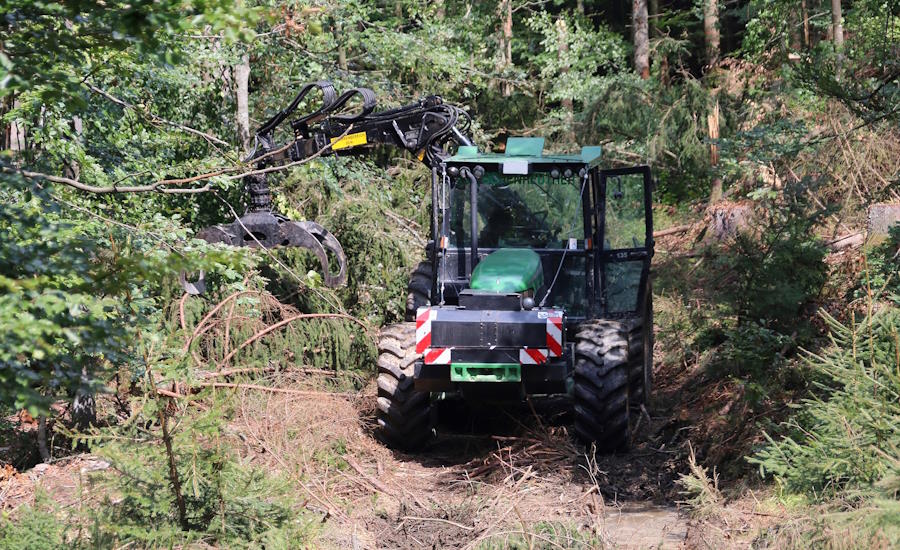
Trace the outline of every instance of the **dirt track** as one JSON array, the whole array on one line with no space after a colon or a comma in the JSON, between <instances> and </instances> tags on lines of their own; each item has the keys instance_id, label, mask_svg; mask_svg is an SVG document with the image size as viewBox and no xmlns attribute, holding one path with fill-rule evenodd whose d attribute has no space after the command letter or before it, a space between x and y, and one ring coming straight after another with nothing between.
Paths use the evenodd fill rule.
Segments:
<instances>
[{"instance_id":1,"label":"dirt track","mask_svg":"<svg viewBox=\"0 0 900 550\"><path fill-rule=\"evenodd\" d=\"M456 422L442 422L440 436L425 452L414 455L391 452L372 437L371 387L356 400L298 401L281 395L252 392L237 394L241 406L233 427L238 436L233 443L247 461L293 478L311 519L320 524L319 545L335 548L570 548L682 548L689 523L673 506L675 467L670 453L648 450L640 435L631 455L604 457L591 464L566 432L568 418L556 403L536 416L527 408L481 409L452 415ZM36 489L41 487L64 508L83 498L91 498L88 477L109 465L85 454L19 473L9 472L0 482L2 508L8 511L33 500Z\"/></svg>"},{"instance_id":2,"label":"dirt track","mask_svg":"<svg viewBox=\"0 0 900 550\"><path fill-rule=\"evenodd\" d=\"M347 522L337 522L325 537L336 547L376 548L465 548L546 547L683 548L689 521L674 507L676 470L671 453L653 451L642 439L650 430L639 429L634 451L628 455L604 457L588 462L583 449L576 446L566 431L570 419L558 402L543 407L538 403L537 416L526 406L515 408L486 406L460 414L459 409L448 412L454 422L441 422L439 438L424 452L413 455L391 452L369 438L372 419L368 410L361 411L360 422L367 451L347 458L352 470L371 491L368 501L352 507Z\"/></svg>"}]
</instances>

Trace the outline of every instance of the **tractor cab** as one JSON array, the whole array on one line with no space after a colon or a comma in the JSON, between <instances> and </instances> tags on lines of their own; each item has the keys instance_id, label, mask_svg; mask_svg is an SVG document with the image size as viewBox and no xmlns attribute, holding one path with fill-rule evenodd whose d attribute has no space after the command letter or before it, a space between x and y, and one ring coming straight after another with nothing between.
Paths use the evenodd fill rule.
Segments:
<instances>
[{"instance_id":1,"label":"tractor cab","mask_svg":"<svg viewBox=\"0 0 900 550\"><path fill-rule=\"evenodd\" d=\"M652 310L648 271L653 250L649 167L602 169L600 147L586 147L574 155L544 155L542 138L509 138L504 154L482 153L474 146L464 146L432 170L432 244L410 279L406 322L384 328L379 346L378 372L378 421L381 437L393 447L413 450L427 443L435 431L438 400L450 399L509 401L532 395L567 395L573 404L575 434L601 452L619 452L628 447L630 408L644 402L650 389L652 368Z\"/></svg>"},{"instance_id":2,"label":"tractor cab","mask_svg":"<svg viewBox=\"0 0 900 550\"><path fill-rule=\"evenodd\" d=\"M601 170L601 147L585 147L578 155L543 155L544 138L509 138L504 154L481 154L476 147L463 147L439 169L434 199L434 240L437 254L432 255L435 283L430 303L437 305L460 305L461 295L470 309L475 301L464 297L489 293L520 294L520 301L530 307L563 309L571 322L600 317L625 315L639 310L653 248L650 210L649 167Z\"/></svg>"}]
</instances>

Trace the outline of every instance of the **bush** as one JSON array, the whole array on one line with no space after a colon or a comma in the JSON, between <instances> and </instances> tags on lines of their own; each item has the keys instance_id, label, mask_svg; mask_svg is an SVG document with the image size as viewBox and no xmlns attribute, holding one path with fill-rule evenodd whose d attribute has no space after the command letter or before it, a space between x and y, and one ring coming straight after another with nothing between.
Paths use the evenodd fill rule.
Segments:
<instances>
[{"instance_id":1,"label":"bush","mask_svg":"<svg viewBox=\"0 0 900 550\"><path fill-rule=\"evenodd\" d=\"M892 498L897 498L900 475L900 337L900 310L889 309L876 313L857 324L846 326L826 314L822 314L831 328L832 346L820 354L807 354L808 366L819 379L816 385L823 395L803 400L794 418L785 424L788 433L778 440L768 436L769 444L749 460L758 465L762 474L774 476L783 488L819 499L844 493L851 490L878 491Z\"/></svg>"},{"instance_id":2,"label":"bush","mask_svg":"<svg viewBox=\"0 0 900 550\"><path fill-rule=\"evenodd\" d=\"M36 496L34 505L24 507L16 512L15 518L9 518L5 512L0 517L0 548L6 549L29 550L55 550L64 546L66 527L64 523L57 518L46 497L39 493Z\"/></svg>"}]
</instances>

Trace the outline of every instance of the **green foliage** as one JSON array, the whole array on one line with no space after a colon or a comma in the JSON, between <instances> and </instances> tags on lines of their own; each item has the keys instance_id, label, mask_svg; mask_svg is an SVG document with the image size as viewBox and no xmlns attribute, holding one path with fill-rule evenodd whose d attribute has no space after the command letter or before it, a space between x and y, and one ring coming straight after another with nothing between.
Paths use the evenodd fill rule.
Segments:
<instances>
[{"instance_id":1,"label":"green foliage","mask_svg":"<svg viewBox=\"0 0 900 550\"><path fill-rule=\"evenodd\" d=\"M71 105L83 104L81 95L85 54L103 56L130 49L136 49L168 62L174 61L178 53L164 47L165 37L206 26L215 32L224 32L234 40L243 31L244 21L255 21L258 17L256 11L220 1L185 2L180 0L123 2L59 2L24 0L9 0L0 10L1 30L4 41L4 50L0 55L0 97L27 90L34 91L41 102L52 103L61 100Z\"/></svg>"},{"instance_id":2,"label":"green foliage","mask_svg":"<svg viewBox=\"0 0 900 550\"><path fill-rule=\"evenodd\" d=\"M774 476L785 490L802 493L814 498L825 498L853 491L878 492L896 499L900 469L900 364L900 343L897 338L900 327L900 311L887 309L848 326L823 313L831 331L831 346L824 351L806 356L809 367L820 380L818 386L821 396L805 399L799 406L796 416L786 423L787 434L778 439L769 438L769 444L751 459L764 475Z\"/></svg>"},{"instance_id":3,"label":"green foliage","mask_svg":"<svg viewBox=\"0 0 900 550\"><path fill-rule=\"evenodd\" d=\"M216 249L205 244L174 246L179 232L161 218L144 223L168 225L166 237L152 229L143 232L112 225L88 212L84 217L73 215L67 201L42 190L22 191L7 189L0 207L0 229L7 237L0 245L0 283L5 291L0 296L0 325L3 335L0 350L0 403L44 413L56 395L72 395L77 388L93 391L103 370L109 365L127 363L133 359L130 347L136 330L160 311L166 300L164 289L172 285L180 269L237 274L245 265L246 252Z\"/></svg>"},{"instance_id":4,"label":"green foliage","mask_svg":"<svg viewBox=\"0 0 900 550\"><path fill-rule=\"evenodd\" d=\"M116 498L103 503L89 514L95 526L92 537L99 541L130 542L152 547L186 544L200 540L213 541L227 547L255 547L263 543L277 547L295 547L314 533L313 520L297 510L299 504L290 481L268 471L244 464L229 445L215 443L224 429L222 403L216 403L210 411L183 417L174 435L175 458L185 500L188 522L186 528L180 524L171 485L165 448L156 438L161 438L154 408L171 406L166 401L152 399L141 413L130 419L126 427L112 431L108 443L102 433L95 440L95 452L111 462L116 471L106 476L105 484Z\"/></svg>"},{"instance_id":5,"label":"green foliage","mask_svg":"<svg viewBox=\"0 0 900 550\"><path fill-rule=\"evenodd\" d=\"M838 52L831 41L823 38L830 33L831 17L816 18L810 10L811 44L801 45L796 28L799 15L797 2L786 0L752 0L747 8L754 14L748 22L742 48L752 59L766 62L771 65L785 63L789 54L802 50L798 59L787 71L797 84L821 96L837 98L865 120L896 119L900 113L896 107L900 98L900 74L897 50L900 45L900 14L896 0L862 0L842 5L845 45Z\"/></svg>"},{"instance_id":6,"label":"green foliage","mask_svg":"<svg viewBox=\"0 0 900 550\"><path fill-rule=\"evenodd\" d=\"M778 192L768 191L757 193L756 215L765 216L759 231L739 233L733 250L721 257L721 268L736 275L736 280L728 294L738 318L738 324L753 323L788 334L795 329L803 307L819 294L826 278L825 247L813 232L824 212L810 209L804 195L809 185L805 182L786 186Z\"/></svg>"},{"instance_id":7,"label":"green foliage","mask_svg":"<svg viewBox=\"0 0 900 550\"><path fill-rule=\"evenodd\" d=\"M876 300L884 300L900 306L900 225L895 225L890 229L888 238L866 252L866 265L854 294L855 299Z\"/></svg>"},{"instance_id":8,"label":"green foliage","mask_svg":"<svg viewBox=\"0 0 900 550\"><path fill-rule=\"evenodd\" d=\"M602 80L595 90L595 99L583 114L589 143L608 143L603 152L608 161L632 165L640 161L652 164L658 181L657 197L667 202L696 198L707 195L710 179L709 148L707 141L706 115L713 104L710 93L698 80L687 78L671 85L662 85L655 79L642 80L632 73Z\"/></svg>"},{"instance_id":9,"label":"green foliage","mask_svg":"<svg viewBox=\"0 0 900 550\"><path fill-rule=\"evenodd\" d=\"M544 84L548 98L556 102L572 100L585 104L595 100L598 92L611 75L621 72L627 66L626 53L627 47L623 38L603 25L596 27L586 20L563 13L556 17L545 11L540 11L531 16L527 21L528 28L540 34L541 51L530 60L535 65Z\"/></svg>"},{"instance_id":10,"label":"green foliage","mask_svg":"<svg viewBox=\"0 0 900 550\"><path fill-rule=\"evenodd\" d=\"M0 518L0 548L6 549L29 550L55 550L64 546L69 527L56 516L59 512L46 495L40 491L36 494L34 504L25 506L15 511L15 517L10 517L9 512L3 512Z\"/></svg>"}]
</instances>

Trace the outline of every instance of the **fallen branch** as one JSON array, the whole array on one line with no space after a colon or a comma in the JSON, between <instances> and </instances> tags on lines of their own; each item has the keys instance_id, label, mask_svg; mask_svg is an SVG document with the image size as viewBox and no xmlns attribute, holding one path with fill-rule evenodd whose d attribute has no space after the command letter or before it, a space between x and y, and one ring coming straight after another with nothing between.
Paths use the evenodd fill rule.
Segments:
<instances>
[{"instance_id":1,"label":"fallen branch","mask_svg":"<svg viewBox=\"0 0 900 550\"><path fill-rule=\"evenodd\" d=\"M259 294L259 292L250 290L251 291L236 291L222 300L211 310L207 313L195 327L193 332L190 337L186 340L183 350L185 353L189 349L192 342L200 335L205 324L228 302L240 296L248 294Z\"/></svg>"},{"instance_id":2,"label":"fallen branch","mask_svg":"<svg viewBox=\"0 0 900 550\"><path fill-rule=\"evenodd\" d=\"M682 225L653 232L653 237L656 238L686 232L694 226L691 224L685 224L687 225Z\"/></svg>"},{"instance_id":3,"label":"fallen branch","mask_svg":"<svg viewBox=\"0 0 900 550\"><path fill-rule=\"evenodd\" d=\"M469 531L475 530L475 526L469 526L453 521L440 518L434 518L414 516L403 516L399 519L403 520L426 521L438 522L447 524Z\"/></svg>"},{"instance_id":4,"label":"fallen branch","mask_svg":"<svg viewBox=\"0 0 900 550\"><path fill-rule=\"evenodd\" d=\"M367 331L367 327L358 319L348 314L336 313L318 313L316 314L299 314L289 317L258 332L246 340L239 346L227 354L218 364L215 370L219 370L226 364L241 350L267 334L292 322L301 319L314 319L333 318L349 320L358 324Z\"/></svg>"},{"instance_id":5,"label":"fallen branch","mask_svg":"<svg viewBox=\"0 0 900 550\"><path fill-rule=\"evenodd\" d=\"M425 246L426 242L413 228L419 225L413 221L400 216L388 210L384 210L383 213L396 222L399 226L410 234L417 242L421 246Z\"/></svg>"},{"instance_id":6,"label":"fallen branch","mask_svg":"<svg viewBox=\"0 0 900 550\"><path fill-rule=\"evenodd\" d=\"M205 387L220 387L242 389L249 389L279 393L315 397L327 396L345 399L351 397L352 394L344 393L309 390L299 390L287 388L281 388L251 384L216 382L194 382L192 386ZM189 397L189 395L175 392L157 387L156 392L160 395L175 398L182 398Z\"/></svg>"},{"instance_id":7,"label":"fallen branch","mask_svg":"<svg viewBox=\"0 0 900 550\"><path fill-rule=\"evenodd\" d=\"M839 237L831 241L825 243L826 247L833 251L839 251L848 248L860 246L865 242L865 236L864 232L856 232Z\"/></svg>"},{"instance_id":8,"label":"fallen branch","mask_svg":"<svg viewBox=\"0 0 900 550\"><path fill-rule=\"evenodd\" d=\"M19 174L30 179L46 180L51 182L64 184L80 190L97 194L156 192L166 194L197 194L211 191L213 187L211 183L195 188L178 187L174 188L164 187L168 185L180 185L232 173L241 170L241 166L224 167L213 171L185 178L164 179L146 185L128 186L120 186L116 184L104 187L86 184L75 179L36 172L11 168L7 166L0 166L2 172ZM229 175L226 179L230 180L243 178L249 175L255 175L284 170L309 162L320 156L333 146L329 143L314 154L306 158L280 166L276 166ZM343 134L336 139L343 137L352 129L352 124ZM277 153L272 152L262 157ZM255 158L254 163L260 160ZM281 149L287 148L290 144Z\"/></svg>"},{"instance_id":9,"label":"fallen branch","mask_svg":"<svg viewBox=\"0 0 900 550\"><path fill-rule=\"evenodd\" d=\"M56 183L61 183L88 192L98 194L123 193L156 192L167 194L194 194L206 192L212 189L211 183L198 188L168 188L162 186L170 183L183 182L185 180L163 180L150 184L138 186L122 186L114 185L106 187L100 187L86 184L70 178L23 170L15 169L4 166L0 168L3 172L20 174L26 178L44 180ZM204 174L195 178L195 180L209 178L225 172L221 171L217 173Z\"/></svg>"},{"instance_id":10,"label":"fallen branch","mask_svg":"<svg viewBox=\"0 0 900 550\"><path fill-rule=\"evenodd\" d=\"M310 390L298 390L287 388L282 388L252 384L217 382L195 382L194 385L202 387L220 387L242 389L249 389L279 393L306 396L323 396L334 397L344 399L349 398L352 394Z\"/></svg>"},{"instance_id":11,"label":"fallen branch","mask_svg":"<svg viewBox=\"0 0 900 550\"><path fill-rule=\"evenodd\" d=\"M395 499L400 500L391 490L380 481L364 471L354 459L348 455L343 455L342 457L347 464L354 470L370 485L375 489L380 492Z\"/></svg>"},{"instance_id":12,"label":"fallen branch","mask_svg":"<svg viewBox=\"0 0 900 550\"><path fill-rule=\"evenodd\" d=\"M214 372L199 373L205 378L211 378L224 377L251 372L272 372L278 369L275 367L263 367L259 368L242 368L232 369ZM302 368L290 369L290 368L285 371L294 371L306 374L319 374L327 376L337 376L337 372L333 370L310 368Z\"/></svg>"}]
</instances>

